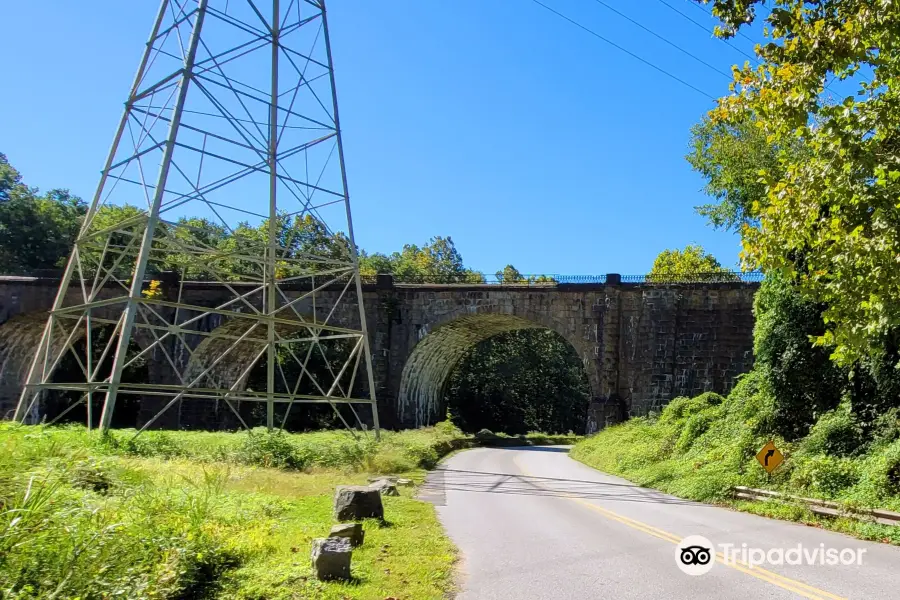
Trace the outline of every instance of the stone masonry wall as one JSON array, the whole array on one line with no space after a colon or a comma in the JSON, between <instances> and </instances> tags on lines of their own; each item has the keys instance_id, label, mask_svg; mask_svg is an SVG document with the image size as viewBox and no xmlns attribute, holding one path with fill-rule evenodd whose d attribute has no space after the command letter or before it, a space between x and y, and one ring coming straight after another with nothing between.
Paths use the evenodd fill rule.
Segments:
<instances>
[{"instance_id":1,"label":"stone masonry wall","mask_svg":"<svg viewBox=\"0 0 900 600\"><path fill-rule=\"evenodd\" d=\"M372 353L374 378L382 425L389 427L412 426L433 422L444 413L438 401L446 377L467 346L500 332L530 326L551 328L565 338L581 357L594 397L587 429L592 430L625 417L658 409L674 397L709 391L728 393L738 375L752 368L752 299L758 284L739 283L663 284L562 284L546 286L448 285L400 285L382 277L377 285L364 286L364 301ZM51 307L58 283L53 279L0 277L0 365L0 416L7 415L14 407L22 384L21 363L33 348L35 334L39 337L42 318L13 319L7 328L5 322L19 315L39 315ZM167 427L215 428L231 425L223 408L211 402L203 405L186 403L164 419ZM214 306L229 297L217 284L184 282L184 301L201 306ZM342 304L332 321L358 327L358 309L353 302ZM315 313L325 316L340 292L319 294ZM165 366L156 352L150 363L150 378L165 381ZM212 317L197 325L203 331L214 330L222 321ZM167 349L172 356L188 356L175 347Z\"/></svg>"}]
</instances>

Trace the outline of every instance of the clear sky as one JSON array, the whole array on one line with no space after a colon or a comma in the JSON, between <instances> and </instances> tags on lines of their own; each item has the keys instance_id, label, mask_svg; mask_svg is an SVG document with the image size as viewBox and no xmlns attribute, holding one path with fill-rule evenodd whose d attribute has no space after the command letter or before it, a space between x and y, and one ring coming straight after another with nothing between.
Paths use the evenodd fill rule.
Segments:
<instances>
[{"instance_id":1,"label":"clear sky","mask_svg":"<svg viewBox=\"0 0 900 600\"><path fill-rule=\"evenodd\" d=\"M469 267L492 273L511 262L523 273L595 274L647 272L659 251L698 242L729 266L736 265L739 246L736 236L711 230L692 208L705 201L701 180L685 162L690 128L713 104L710 98L677 82L529 0L396 1L330 0L328 7L352 205L358 243L370 252L399 250L404 243L423 243L433 235L451 235ZM0 53L4 58L5 86L0 98L0 148L29 184L42 188L65 187L87 199L92 195L157 6L157 0L44 0L4 3ZM594 0L540 0L547 5L714 97L727 93L728 78L689 57ZM712 28L713 18L687 0L602 0L723 72L747 59L733 45L752 55L752 42L738 37L728 46L673 11L666 3Z\"/></svg>"}]
</instances>

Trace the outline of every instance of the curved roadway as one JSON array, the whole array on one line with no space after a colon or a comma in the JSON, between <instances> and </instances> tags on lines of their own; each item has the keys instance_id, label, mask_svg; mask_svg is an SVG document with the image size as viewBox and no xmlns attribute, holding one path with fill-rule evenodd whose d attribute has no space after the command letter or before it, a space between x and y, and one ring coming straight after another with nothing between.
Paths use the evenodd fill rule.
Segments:
<instances>
[{"instance_id":1,"label":"curved roadway","mask_svg":"<svg viewBox=\"0 0 900 600\"><path fill-rule=\"evenodd\" d=\"M607 598L714 599L801 598L836 600L842 598L900 598L900 548L857 540L844 535L683 500L634 485L625 480L601 473L569 458L564 447L537 447L501 449L476 449L454 455L429 475L421 494L436 504L440 519L461 552L458 600ZM725 544L762 548L796 548L799 543L809 552L818 548L863 550L862 565L768 565L752 568L738 563L728 566L718 560L708 573L696 577L683 573L676 564L676 543L688 535L702 535L716 545Z\"/></svg>"}]
</instances>

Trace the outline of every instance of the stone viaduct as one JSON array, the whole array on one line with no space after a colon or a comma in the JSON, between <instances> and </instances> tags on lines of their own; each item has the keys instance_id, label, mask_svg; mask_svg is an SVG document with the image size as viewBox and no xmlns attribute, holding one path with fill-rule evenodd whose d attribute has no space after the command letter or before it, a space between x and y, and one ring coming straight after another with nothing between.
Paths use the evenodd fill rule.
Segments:
<instances>
[{"instance_id":1,"label":"stone viaduct","mask_svg":"<svg viewBox=\"0 0 900 600\"><path fill-rule=\"evenodd\" d=\"M738 376L752 368L753 296L759 284L743 282L716 282L681 284L623 283L618 275L608 275L604 283L498 284L400 284L384 274L363 288L374 363L373 367L381 421L387 427L421 426L439 421L445 410L442 405L443 387L452 369L471 346L496 334L523 328L549 328L564 337L581 358L593 397L587 427L590 432L611 422L659 408L675 397L709 391L728 393ZM57 292L58 279L47 277L0 277L0 416L10 416L24 382L31 354L38 343L46 314ZM182 292L190 303L212 306L225 296L219 283L184 282ZM181 407L164 424L169 427L218 427L195 408ZM355 305L340 304L343 314L335 314L336 320L351 324L359 318ZM228 325L209 320L198 325L206 332ZM155 380L154 362L163 358L152 355L147 378ZM315 310L328 311L327 296L324 305ZM239 363L226 366L239 372Z\"/></svg>"}]
</instances>

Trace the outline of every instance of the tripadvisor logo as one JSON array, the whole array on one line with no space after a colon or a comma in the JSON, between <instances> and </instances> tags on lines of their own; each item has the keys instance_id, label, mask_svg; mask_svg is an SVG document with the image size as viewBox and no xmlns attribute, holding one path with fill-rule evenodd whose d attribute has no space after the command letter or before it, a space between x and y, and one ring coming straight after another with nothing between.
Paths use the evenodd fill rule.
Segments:
<instances>
[{"instance_id":1,"label":"tripadvisor logo","mask_svg":"<svg viewBox=\"0 0 900 600\"><path fill-rule=\"evenodd\" d=\"M862 565L866 548L829 548L822 544L810 547L798 544L789 548L771 548L767 549L751 547L744 543L740 545L732 544L718 544L721 551L717 559L727 565L738 564L752 568L768 565L778 566L783 565L838 566ZM702 575L710 571L717 560L716 546L706 538L694 535L684 538L676 547L676 565L685 573L693 576Z\"/></svg>"},{"instance_id":2,"label":"tripadvisor logo","mask_svg":"<svg viewBox=\"0 0 900 600\"><path fill-rule=\"evenodd\" d=\"M715 550L712 543L703 536L692 535L685 538L680 542L676 548L676 562L678 566L684 573L694 576L703 575L711 570L715 562Z\"/></svg>"}]
</instances>

